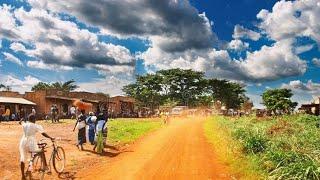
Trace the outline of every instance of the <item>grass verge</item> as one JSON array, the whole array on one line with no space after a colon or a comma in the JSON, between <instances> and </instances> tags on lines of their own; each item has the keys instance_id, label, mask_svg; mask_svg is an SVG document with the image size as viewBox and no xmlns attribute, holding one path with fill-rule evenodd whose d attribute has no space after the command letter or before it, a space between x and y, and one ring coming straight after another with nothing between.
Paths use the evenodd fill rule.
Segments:
<instances>
[{"instance_id":1,"label":"grass verge","mask_svg":"<svg viewBox=\"0 0 320 180\"><path fill-rule=\"evenodd\" d=\"M159 119L137 119L134 118L130 119L122 119L110 120L108 123L109 132L108 135L108 140L112 143L121 143L121 144L133 142L142 136L150 132L160 128L162 125L162 121Z\"/></svg>"},{"instance_id":2,"label":"grass verge","mask_svg":"<svg viewBox=\"0 0 320 180\"><path fill-rule=\"evenodd\" d=\"M305 115L292 115L288 116L284 116L265 118L257 118L253 116L237 118L223 117L217 116L207 120L205 126L206 134L209 140L213 143L215 147L223 147L216 150L219 151L224 151L220 149L226 149L228 153L225 161L230 163L232 167L240 167L239 173L243 173L245 178L247 174L257 172L261 175L260 177L267 179L320 179L320 133L319 126L320 118L315 116ZM227 144L222 146L223 142ZM242 165L241 161L246 163Z\"/></svg>"},{"instance_id":3,"label":"grass verge","mask_svg":"<svg viewBox=\"0 0 320 180\"><path fill-rule=\"evenodd\" d=\"M208 117L204 124L204 129L205 135L208 140L212 145L214 149L221 161L230 167L231 173L236 179L248 179L250 180L263 179L264 176L262 171L258 168L254 158L249 158L243 155L241 151L241 144L234 141L231 135L231 131L228 126L222 118L218 116Z\"/></svg>"}]
</instances>

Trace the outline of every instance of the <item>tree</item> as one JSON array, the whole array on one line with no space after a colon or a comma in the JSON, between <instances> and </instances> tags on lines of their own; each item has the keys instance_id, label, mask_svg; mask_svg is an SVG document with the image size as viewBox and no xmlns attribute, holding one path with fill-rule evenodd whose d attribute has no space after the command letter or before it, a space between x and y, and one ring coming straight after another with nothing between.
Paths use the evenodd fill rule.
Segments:
<instances>
[{"instance_id":1,"label":"tree","mask_svg":"<svg viewBox=\"0 0 320 180\"><path fill-rule=\"evenodd\" d=\"M139 102L139 106L148 107L152 108L156 106L163 105L167 102L173 101L179 105L198 106L211 106L214 101L220 101L229 108L239 108L246 98L244 94L245 90L241 85L224 80L212 79L206 79L203 72L199 72L191 70L173 69L161 70L153 74L149 74L138 76L136 82L123 87L123 91L129 96L134 98Z\"/></svg>"},{"instance_id":2,"label":"tree","mask_svg":"<svg viewBox=\"0 0 320 180\"><path fill-rule=\"evenodd\" d=\"M236 109L240 108L242 103L247 99L248 99L245 95L245 91L244 87L239 84L227 81L228 80L209 79L207 83L207 87L208 91L212 96L214 101L220 101L227 109L231 108Z\"/></svg>"},{"instance_id":3,"label":"tree","mask_svg":"<svg viewBox=\"0 0 320 180\"><path fill-rule=\"evenodd\" d=\"M40 82L32 87L31 91L44 90L48 90L52 89L62 91L72 91L79 87L73 83L75 83L75 81L74 80L70 80L63 83L61 82L57 82L50 84L51 83Z\"/></svg>"},{"instance_id":4,"label":"tree","mask_svg":"<svg viewBox=\"0 0 320 180\"><path fill-rule=\"evenodd\" d=\"M0 89L4 89L6 91L11 91L13 89L9 86L7 86L3 84L0 84Z\"/></svg>"},{"instance_id":5,"label":"tree","mask_svg":"<svg viewBox=\"0 0 320 180\"><path fill-rule=\"evenodd\" d=\"M52 89L54 89L62 91L72 91L78 88L78 86L74 84L75 82L74 80L70 80L63 83L61 82L56 82L51 84Z\"/></svg>"},{"instance_id":6,"label":"tree","mask_svg":"<svg viewBox=\"0 0 320 180\"><path fill-rule=\"evenodd\" d=\"M290 89L270 89L266 91L262 94L263 103L267 108L269 110L273 112L273 114L277 114L275 115L286 113L290 113L294 110L298 103L296 102L292 102L290 99L293 95Z\"/></svg>"},{"instance_id":7,"label":"tree","mask_svg":"<svg viewBox=\"0 0 320 180\"><path fill-rule=\"evenodd\" d=\"M51 85L48 83L40 82L38 83L32 87L31 91L46 90L51 88Z\"/></svg>"}]
</instances>

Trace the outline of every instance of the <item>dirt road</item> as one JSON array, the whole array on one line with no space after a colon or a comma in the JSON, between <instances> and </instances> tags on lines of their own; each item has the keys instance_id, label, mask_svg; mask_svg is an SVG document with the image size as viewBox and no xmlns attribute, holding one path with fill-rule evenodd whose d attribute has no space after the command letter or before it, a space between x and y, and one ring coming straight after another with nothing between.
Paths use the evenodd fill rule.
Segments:
<instances>
[{"instance_id":1,"label":"dirt road","mask_svg":"<svg viewBox=\"0 0 320 180\"><path fill-rule=\"evenodd\" d=\"M139 179L184 179L231 179L227 172L227 168L219 162L216 155L212 150L211 145L207 143L203 133L203 118L185 118L171 121L167 127L153 133L131 147L129 151L118 156L111 162L98 165L85 172L78 172L79 177L83 179Z\"/></svg>"}]
</instances>

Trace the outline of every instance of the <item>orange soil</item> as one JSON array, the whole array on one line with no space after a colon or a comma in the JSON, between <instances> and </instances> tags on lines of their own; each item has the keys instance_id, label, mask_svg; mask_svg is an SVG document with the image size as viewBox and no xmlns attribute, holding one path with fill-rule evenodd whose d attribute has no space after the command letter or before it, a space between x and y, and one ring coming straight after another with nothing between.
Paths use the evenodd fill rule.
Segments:
<instances>
[{"instance_id":1,"label":"orange soil","mask_svg":"<svg viewBox=\"0 0 320 180\"><path fill-rule=\"evenodd\" d=\"M183 180L188 179L231 179L231 176L227 172L227 167L221 164L212 150L211 146L205 139L202 126L203 124L204 118L186 118L173 121L167 127L153 133L134 145L128 153L124 153L120 155L111 163L100 164L98 167L92 168L87 172L81 172L79 175L84 179L119 179L123 180L128 179L179 179Z\"/></svg>"},{"instance_id":2,"label":"orange soil","mask_svg":"<svg viewBox=\"0 0 320 180\"><path fill-rule=\"evenodd\" d=\"M232 179L228 173L228 168L218 161L217 156L212 150L211 146L205 139L202 125L205 118L187 118L172 120L168 126L149 134L139 140L131 146L123 147L121 152L118 152L111 147L104 156L97 155L91 151L92 145L85 145L86 151L80 151L75 147L76 137L76 133L72 132L73 124L53 124L41 123L50 135L63 138L59 144L64 147L67 155L67 162L66 173L59 176L53 172L52 175L46 175L44 179L72 179L76 178L85 179L119 179L123 180L128 179L189 179ZM9 123L0 123L0 179L20 179L18 145L21 134L21 127L14 121Z\"/></svg>"}]
</instances>

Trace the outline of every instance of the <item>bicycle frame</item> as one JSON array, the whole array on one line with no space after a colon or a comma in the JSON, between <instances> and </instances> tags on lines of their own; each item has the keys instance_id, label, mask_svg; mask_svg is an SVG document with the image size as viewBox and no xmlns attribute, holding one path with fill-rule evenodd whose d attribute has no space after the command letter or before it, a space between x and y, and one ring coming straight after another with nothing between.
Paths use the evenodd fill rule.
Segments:
<instances>
[{"instance_id":1,"label":"bicycle frame","mask_svg":"<svg viewBox=\"0 0 320 180\"><path fill-rule=\"evenodd\" d=\"M52 152L50 156L49 163L47 163L46 154L45 156L46 149L50 148L48 147L46 147L42 148L42 151L34 154L32 157L33 157L38 154L39 155L40 155L42 159L43 157L44 164L44 168L47 169L48 167L50 173L51 171L51 161L53 160L55 152L57 151L56 148L57 150L57 146L55 142L56 141L52 141L52 146L50 147L54 147L53 148ZM40 141L40 142L44 140L43 139L41 140ZM32 161L32 158L31 159Z\"/></svg>"}]
</instances>

